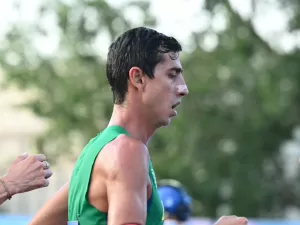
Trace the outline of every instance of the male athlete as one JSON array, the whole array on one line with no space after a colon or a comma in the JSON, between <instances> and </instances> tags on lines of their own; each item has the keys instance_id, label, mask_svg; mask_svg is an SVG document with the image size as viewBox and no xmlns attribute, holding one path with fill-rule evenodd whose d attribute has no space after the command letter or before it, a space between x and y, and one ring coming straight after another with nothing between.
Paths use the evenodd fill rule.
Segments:
<instances>
[{"instance_id":1,"label":"male athlete","mask_svg":"<svg viewBox=\"0 0 300 225\"><path fill-rule=\"evenodd\" d=\"M174 180L161 180L159 183L158 192L161 200L164 206L165 213L164 220L164 225L180 225L187 221L190 217L191 211L191 199L190 197L183 187L178 181Z\"/></svg>"},{"instance_id":2,"label":"male athlete","mask_svg":"<svg viewBox=\"0 0 300 225\"><path fill-rule=\"evenodd\" d=\"M110 45L107 62L107 78L112 90L114 102L113 112L108 126L86 145L75 166L70 182L63 187L40 211L29 225L64 225L68 222L74 225L158 225L163 224L163 207L157 190L155 177L147 147L147 143L158 128L168 125L172 117L177 115L175 107L180 104L182 98L188 94L188 90L182 74L182 68L179 58L181 46L176 39L143 27L139 27L126 32ZM228 223L234 225L244 224L235 219L235 223Z\"/></svg>"}]
</instances>

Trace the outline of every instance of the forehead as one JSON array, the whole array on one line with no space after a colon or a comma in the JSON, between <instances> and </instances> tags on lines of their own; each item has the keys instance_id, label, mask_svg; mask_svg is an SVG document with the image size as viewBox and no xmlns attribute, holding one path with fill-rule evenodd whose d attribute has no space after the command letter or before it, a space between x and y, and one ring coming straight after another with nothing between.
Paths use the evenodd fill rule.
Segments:
<instances>
[{"instance_id":1,"label":"forehead","mask_svg":"<svg viewBox=\"0 0 300 225\"><path fill-rule=\"evenodd\" d=\"M161 62L158 63L155 69L156 73L157 72L161 71L160 72L169 70L173 68L183 69L182 68L181 62L180 60L179 53L170 52L172 53L170 53L166 53L162 54L162 58Z\"/></svg>"}]
</instances>

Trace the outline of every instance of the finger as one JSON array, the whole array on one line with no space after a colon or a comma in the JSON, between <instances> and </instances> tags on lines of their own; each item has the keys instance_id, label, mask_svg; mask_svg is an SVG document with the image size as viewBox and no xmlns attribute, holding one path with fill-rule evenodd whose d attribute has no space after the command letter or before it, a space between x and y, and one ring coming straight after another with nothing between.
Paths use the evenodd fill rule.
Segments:
<instances>
[{"instance_id":1,"label":"finger","mask_svg":"<svg viewBox=\"0 0 300 225\"><path fill-rule=\"evenodd\" d=\"M46 156L42 154L38 154L34 156L36 157L36 159L41 162L46 161Z\"/></svg>"},{"instance_id":2,"label":"finger","mask_svg":"<svg viewBox=\"0 0 300 225\"><path fill-rule=\"evenodd\" d=\"M44 171L45 169L49 169L50 168L50 164L46 161L44 161L43 163L43 167Z\"/></svg>"},{"instance_id":3,"label":"finger","mask_svg":"<svg viewBox=\"0 0 300 225\"><path fill-rule=\"evenodd\" d=\"M248 224L248 222L247 218L243 217L238 217L237 219L240 225L241 224Z\"/></svg>"},{"instance_id":4,"label":"finger","mask_svg":"<svg viewBox=\"0 0 300 225\"><path fill-rule=\"evenodd\" d=\"M48 187L50 183L49 180L45 179L44 182L44 187Z\"/></svg>"},{"instance_id":5,"label":"finger","mask_svg":"<svg viewBox=\"0 0 300 225\"><path fill-rule=\"evenodd\" d=\"M231 219L235 218L239 218L235 215L228 215L230 216L225 216Z\"/></svg>"},{"instance_id":6,"label":"finger","mask_svg":"<svg viewBox=\"0 0 300 225\"><path fill-rule=\"evenodd\" d=\"M27 158L28 157L28 153L24 153L23 155L19 156L15 159L13 163L14 163L14 164L19 162Z\"/></svg>"},{"instance_id":7,"label":"finger","mask_svg":"<svg viewBox=\"0 0 300 225\"><path fill-rule=\"evenodd\" d=\"M32 183L32 184L30 189L32 190L41 188L48 187L49 185L49 180L48 180L44 178L36 180Z\"/></svg>"},{"instance_id":8,"label":"finger","mask_svg":"<svg viewBox=\"0 0 300 225\"><path fill-rule=\"evenodd\" d=\"M48 169L49 170L44 170L44 178L47 179L51 177L53 173L52 172L52 171Z\"/></svg>"},{"instance_id":9,"label":"finger","mask_svg":"<svg viewBox=\"0 0 300 225\"><path fill-rule=\"evenodd\" d=\"M223 216L219 219L221 220L225 220L239 218L235 215L229 215L227 216Z\"/></svg>"}]
</instances>

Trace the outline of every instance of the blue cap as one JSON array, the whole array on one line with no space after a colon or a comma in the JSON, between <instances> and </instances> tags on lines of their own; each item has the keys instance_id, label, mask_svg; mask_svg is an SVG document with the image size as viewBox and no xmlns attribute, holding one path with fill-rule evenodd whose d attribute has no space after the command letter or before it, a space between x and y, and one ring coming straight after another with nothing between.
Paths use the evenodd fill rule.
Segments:
<instances>
[{"instance_id":1,"label":"blue cap","mask_svg":"<svg viewBox=\"0 0 300 225\"><path fill-rule=\"evenodd\" d=\"M191 213L191 199L190 197L179 182L178 181L170 180L163 180L162 179L161 184L158 188L158 192L162 202L164 206L165 211L167 215L171 216L180 221L186 221L189 217Z\"/></svg>"}]
</instances>

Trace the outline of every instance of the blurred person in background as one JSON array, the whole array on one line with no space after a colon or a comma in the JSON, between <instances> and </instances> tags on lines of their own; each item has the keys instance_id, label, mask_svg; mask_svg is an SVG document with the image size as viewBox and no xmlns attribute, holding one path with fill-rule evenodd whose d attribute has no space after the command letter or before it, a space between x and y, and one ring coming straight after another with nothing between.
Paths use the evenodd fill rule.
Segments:
<instances>
[{"instance_id":1,"label":"blurred person in background","mask_svg":"<svg viewBox=\"0 0 300 225\"><path fill-rule=\"evenodd\" d=\"M46 161L46 157L40 154L38 155L29 155L26 153L16 158L14 162L10 165L8 171L6 175L0 178L0 205L4 203L6 200L10 200L14 195L22 193L27 192L40 188L46 187L50 184L48 178L52 177L52 172L50 169L50 164Z\"/></svg>"},{"instance_id":2,"label":"blurred person in background","mask_svg":"<svg viewBox=\"0 0 300 225\"><path fill-rule=\"evenodd\" d=\"M164 225L180 225L189 219L191 214L191 198L183 187L181 183L175 180L169 180L165 179L167 180L162 180L158 182L159 186L158 187L158 192L161 200L164 206Z\"/></svg>"}]
</instances>

